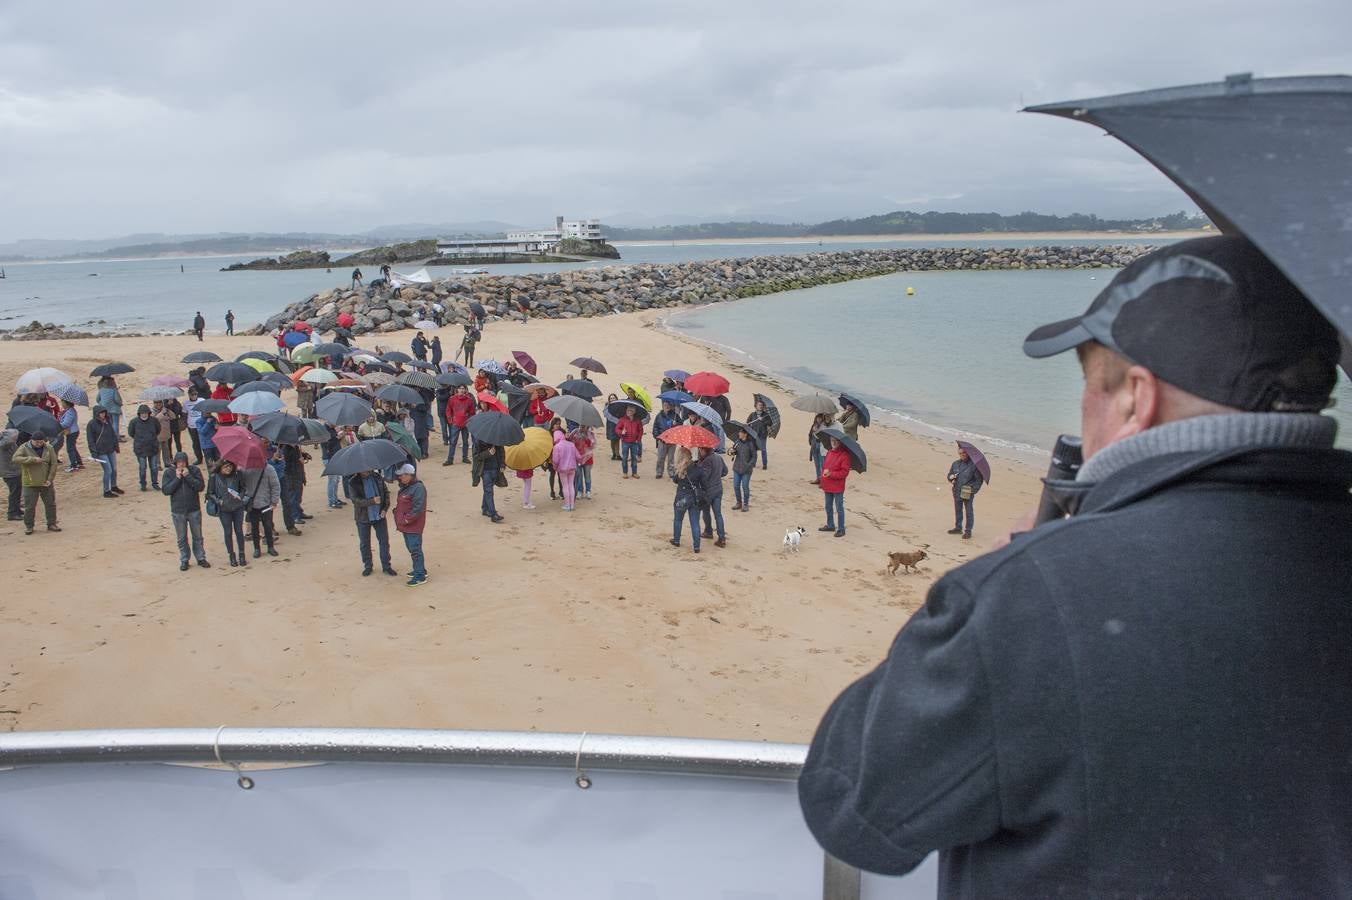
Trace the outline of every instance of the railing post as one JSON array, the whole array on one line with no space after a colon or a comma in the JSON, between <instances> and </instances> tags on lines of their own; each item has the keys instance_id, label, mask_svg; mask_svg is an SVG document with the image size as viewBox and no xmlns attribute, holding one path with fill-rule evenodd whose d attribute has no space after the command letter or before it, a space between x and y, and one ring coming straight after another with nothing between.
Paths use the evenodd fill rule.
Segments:
<instances>
[{"instance_id":1,"label":"railing post","mask_svg":"<svg viewBox=\"0 0 1352 900\"><path fill-rule=\"evenodd\" d=\"M823 900L859 900L861 892L861 874L859 870L826 853L824 855Z\"/></svg>"}]
</instances>

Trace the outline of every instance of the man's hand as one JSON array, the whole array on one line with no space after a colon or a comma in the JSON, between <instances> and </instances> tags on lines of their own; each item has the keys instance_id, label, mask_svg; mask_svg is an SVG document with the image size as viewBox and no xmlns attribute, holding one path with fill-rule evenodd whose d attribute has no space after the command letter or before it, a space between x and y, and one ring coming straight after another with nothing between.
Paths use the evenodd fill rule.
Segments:
<instances>
[{"instance_id":1,"label":"man's hand","mask_svg":"<svg viewBox=\"0 0 1352 900\"><path fill-rule=\"evenodd\" d=\"M1032 531L1036 522L1037 510L1035 509L1026 513L1015 522L1009 533L999 538L992 546L991 550L998 550L1008 545L1016 534Z\"/></svg>"}]
</instances>

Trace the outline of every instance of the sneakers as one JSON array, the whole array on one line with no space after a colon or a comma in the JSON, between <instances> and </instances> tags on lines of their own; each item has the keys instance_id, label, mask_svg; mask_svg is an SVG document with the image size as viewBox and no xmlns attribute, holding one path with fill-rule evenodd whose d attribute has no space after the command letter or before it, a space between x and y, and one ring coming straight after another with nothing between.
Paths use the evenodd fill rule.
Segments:
<instances>
[{"instance_id":1,"label":"sneakers","mask_svg":"<svg viewBox=\"0 0 1352 900\"><path fill-rule=\"evenodd\" d=\"M962 529L958 527L947 530L947 534L953 535L962 534Z\"/></svg>"},{"instance_id":2,"label":"sneakers","mask_svg":"<svg viewBox=\"0 0 1352 900\"><path fill-rule=\"evenodd\" d=\"M589 491L585 493L584 498L588 500L594 499L593 498L593 494Z\"/></svg>"},{"instance_id":3,"label":"sneakers","mask_svg":"<svg viewBox=\"0 0 1352 900\"><path fill-rule=\"evenodd\" d=\"M112 491L107 491L103 493L103 498L116 499L118 495Z\"/></svg>"},{"instance_id":4,"label":"sneakers","mask_svg":"<svg viewBox=\"0 0 1352 900\"><path fill-rule=\"evenodd\" d=\"M46 529L49 532L60 532L63 530L59 526L55 525L48 525Z\"/></svg>"},{"instance_id":5,"label":"sneakers","mask_svg":"<svg viewBox=\"0 0 1352 900\"><path fill-rule=\"evenodd\" d=\"M412 587L416 587L425 584L428 580L428 576L423 576L419 577L415 576L409 578L405 585Z\"/></svg>"}]
</instances>

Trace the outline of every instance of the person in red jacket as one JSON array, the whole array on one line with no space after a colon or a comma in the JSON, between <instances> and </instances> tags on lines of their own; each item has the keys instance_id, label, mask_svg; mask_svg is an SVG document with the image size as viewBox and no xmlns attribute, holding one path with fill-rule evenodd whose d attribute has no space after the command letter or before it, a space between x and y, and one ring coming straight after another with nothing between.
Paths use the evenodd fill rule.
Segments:
<instances>
[{"instance_id":1,"label":"person in red jacket","mask_svg":"<svg viewBox=\"0 0 1352 900\"><path fill-rule=\"evenodd\" d=\"M847 480L851 470L851 456L838 439L829 437L831 448L823 463L820 481L820 485L825 498L826 524L817 530L825 532L834 530L834 536L842 538L845 534L845 515L843 499Z\"/></svg>"},{"instance_id":2,"label":"person in red jacket","mask_svg":"<svg viewBox=\"0 0 1352 900\"><path fill-rule=\"evenodd\" d=\"M476 398L470 394L467 386L460 385L446 402L446 417L450 422L450 438L448 454L443 466L453 465L457 442L462 441L462 463L470 463L469 454L470 438L467 428L468 419L476 413Z\"/></svg>"},{"instance_id":3,"label":"person in red jacket","mask_svg":"<svg viewBox=\"0 0 1352 900\"><path fill-rule=\"evenodd\" d=\"M211 392L211 398L229 401L232 397L232 390L228 384L222 382L217 384L216 388ZM218 425L227 426L234 425L236 420L234 414L227 412L221 412L216 415Z\"/></svg>"},{"instance_id":4,"label":"person in red jacket","mask_svg":"<svg viewBox=\"0 0 1352 900\"><path fill-rule=\"evenodd\" d=\"M412 561L412 568L407 586L419 586L428 580L422 546L422 536L425 524L427 505L427 491L423 483L418 479L415 467L410 464L404 464L397 471L397 479L400 486L394 512L394 519L397 530L402 534Z\"/></svg>"},{"instance_id":5,"label":"person in red jacket","mask_svg":"<svg viewBox=\"0 0 1352 900\"><path fill-rule=\"evenodd\" d=\"M530 403L529 410L536 425L545 425L549 423L553 417L553 412L544 404L547 399L547 392L543 389L539 389Z\"/></svg>"},{"instance_id":6,"label":"person in red jacket","mask_svg":"<svg viewBox=\"0 0 1352 900\"><path fill-rule=\"evenodd\" d=\"M636 406L627 406L622 417L614 425L616 434L621 443L622 477L627 478L631 477L629 473L632 464L632 477L639 478L638 466L641 456L642 439L644 432L642 421L638 418Z\"/></svg>"}]
</instances>

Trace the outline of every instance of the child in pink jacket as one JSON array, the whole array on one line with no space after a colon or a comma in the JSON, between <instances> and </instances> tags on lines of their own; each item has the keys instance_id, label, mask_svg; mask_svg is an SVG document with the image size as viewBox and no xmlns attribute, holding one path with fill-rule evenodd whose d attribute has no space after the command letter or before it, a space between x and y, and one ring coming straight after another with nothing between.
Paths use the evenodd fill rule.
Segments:
<instances>
[{"instance_id":1,"label":"child in pink jacket","mask_svg":"<svg viewBox=\"0 0 1352 900\"><path fill-rule=\"evenodd\" d=\"M563 495L563 509L571 512L574 508L576 495L574 478L578 465L578 452L573 443L566 439L562 430L553 432L554 447L551 459L558 476Z\"/></svg>"}]
</instances>

